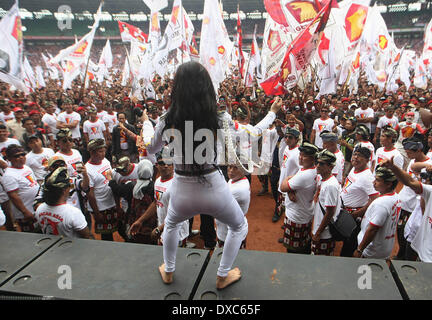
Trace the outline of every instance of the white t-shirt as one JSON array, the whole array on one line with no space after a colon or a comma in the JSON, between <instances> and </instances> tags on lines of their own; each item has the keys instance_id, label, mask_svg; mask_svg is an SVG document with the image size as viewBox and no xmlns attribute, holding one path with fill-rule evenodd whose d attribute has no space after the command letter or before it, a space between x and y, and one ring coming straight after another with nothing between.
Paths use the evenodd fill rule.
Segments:
<instances>
[{"instance_id":1,"label":"white t-shirt","mask_svg":"<svg viewBox=\"0 0 432 320\"><path fill-rule=\"evenodd\" d=\"M76 170L76 165L83 162L82 157L79 151L75 149L70 149L72 150L71 154L67 155L62 153L59 151L54 155L63 157L67 165L69 175L72 177L75 177L79 174Z\"/></svg>"},{"instance_id":2,"label":"white t-shirt","mask_svg":"<svg viewBox=\"0 0 432 320\"><path fill-rule=\"evenodd\" d=\"M385 259L389 257L393 249L397 224L400 213L400 201L397 193L394 192L390 194L383 195L374 200L368 208L361 222L361 230L358 235L357 239L359 244L360 244L370 224L380 227L373 240L363 251L363 256L368 258Z\"/></svg>"},{"instance_id":3,"label":"white t-shirt","mask_svg":"<svg viewBox=\"0 0 432 320\"><path fill-rule=\"evenodd\" d=\"M328 207L334 207L335 211L332 218L335 222L340 212L341 206L341 187L335 176L331 175L327 180L322 180L321 175L318 184L318 188L320 188L318 199L318 202L314 203L313 212L313 222L312 231L314 235L319 227L324 217L324 214L321 208L321 205L324 210ZM321 239L328 239L332 238L328 225L320 235Z\"/></svg>"},{"instance_id":4,"label":"white t-shirt","mask_svg":"<svg viewBox=\"0 0 432 320\"><path fill-rule=\"evenodd\" d=\"M14 120L15 118L14 114L11 110L10 113L6 115L4 112L0 112L0 122L3 122L3 124L7 124L5 123L10 120Z\"/></svg>"},{"instance_id":5,"label":"white t-shirt","mask_svg":"<svg viewBox=\"0 0 432 320\"><path fill-rule=\"evenodd\" d=\"M249 208L250 200L250 185L248 179L245 177L235 182L231 180L228 181L228 185L231 192L234 198L238 203L245 216ZM228 231L228 226L215 218L217 229L217 236L220 241L225 241Z\"/></svg>"},{"instance_id":6,"label":"white t-shirt","mask_svg":"<svg viewBox=\"0 0 432 320\"><path fill-rule=\"evenodd\" d=\"M36 154L32 151L26 155L26 165L28 165L33 171L35 175L37 180L44 180L44 179L49 172L50 171L46 170L48 165L48 161L53 155L54 157L54 152L52 149L48 148L43 148L43 149L42 153L38 154Z\"/></svg>"},{"instance_id":7,"label":"white t-shirt","mask_svg":"<svg viewBox=\"0 0 432 320\"><path fill-rule=\"evenodd\" d=\"M319 135L325 130L329 131L331 132L333 128L334 124L334 120L330 118L326 120L321 120L323 119L319 118L314 121L312 129L315 130L315 139L314 143L318 148L322 148L323 144L322 139Z\"/></svg>"},{"instance_id":8,"label":"white t-shirt","mask_svg":"<svg viewBox=\"0 0 432 320\"><path fill-rule=\"evenodd\" d=\"M360 109L362 108L357 108L354 113L354 116L360 119L373 118L374 116L374 110L371 108L367 108L366 110ZM371 124L370 122L368 123L361 123L364 124L371 132Z\"/></svg>"},{"instance_id":9,"label":"white t-shirt","mask_svg":"<svg viewBox=\"0 0 432 320\"><path fill-rule=\"evenodd\" d=\"M162 181L160 176L156 181L154 185L154 195L156 203L156 207L158 220L158 226L162 225L165 221L167 215L169 202L170 198L170 188L172 184L173 178L169 179L171 180ZM179 232L179 240L182 241L189 236L189 220L186 220L180 223ZM161 237L161 241L163 241L163 237Z\"/></svg>"},{"instance_id":10,"label":"white t-shirt","mask_svg":"<svg viewBox=\"0 0 432 320\"><path fill-rule=\"evenodd\" d=\"M1 181L6 192L10 192L18 190L18 194L24 205L29 212L34 212L33 207L33 202L39 190L39 185L33 172L28 166L24 165L22 169L20 169L9 167L6 169ZM13 215L15 219L20 219L24 218L23 213L17 209L11 201L11 207Z\"/></svg>"},{"instance_id":11,"label":"white t-shirt","mask_svg":"<svg viewBox=\"0 0 432 320\"><path fill-rule=\"evenodd\" d=\"M411 243L415 237L418 230L421 224L422 220L423 213L421 207L421 200L420 202L421 197L417 195L417 202L416 206L414 210L408 219L405 226L404 231L404 236L407 241Z\"/></svg>"},{"instance_id":12,"label":"white t-shirt","mask_svg":"<svg viewBox=\"0 0 432 320\"><path fill-rule=\"evenodd\" d=\"M74 128L70 129L72 134L72 138L75 139L79 139L81 136L79 122L81 121L81 117L79 113L75 112L73 112L69 114L65 112L63 112L58 115L57 120L60 122L68 124L72 124L74 121L78 121L78 125Z\"/></svg>"},{"instance_id":13,"label":"white t-shirt","mask_svg":"<svg viewBox=\"0 0 432 320\"><path fill-rule=\"evenodd\" d=\"M36 210L35 217L44 234L59 235L71 238L75 238L79 237L76 231L80 231L87 227L87 222L82 212L74 206L67 204L63 204L55 206L50 206L43 202Z\"/></svg>"},{"instance_id":14,"label":"white t-shirt","mask_svg":"<svg viewBox=\"0 0 432 320\"><path fill-rule=\"evenodd\" d=\"M392 118L389 118L385 115L379 118L377 125L377 128L382 128L385 126L389 125L394 129L396 128L399 122L397 117L393 116Z\"/></svg>"},{"instance_id":15,"label":"white t-shirt","mask_svg":"<svg viewBox=\"0 0 432 320\"><path fill-rule=\"evenodd\" d=\"M285 214L287 218L296 223L301 224L309 223L313 216L313 199L316 189L316 179L317 175L316 168L309 169L300 169L288 182L289 190L296 191L296 202L292 202L287 195L285 198Z\"/></svg>"},{"instance_id":16,"label":"white t-shirt","mask_svg":"<svg viewBox=\"0 0 432 320\"><path fill-rule=\"evenodd\" d=\"M114 196L108 184L109 182L106 176L107 171L112 170L110 163L107 159L103 159L100 164L94 164L89 161L85 165L89 176L90 188L94 188L94 194L97 204L99 211L103 211L115 207L116 203L115 204ZM89 203L88 208L89 211L93 211Z\"/></svg>"},{"instance_id":17,"label":"white t-shirt","mask_svg":"<svg viewBox=\"0 0 432 320\"><path fill-rule=\"evenodd\" d=\"M426 204L425 211L423 215L421 224L411 244L411 246L417 253L421 261L424 262L432 263L432 201L431 197L432 193L432 186L428 185L422 184L422 191L421 195L424 199Z\"/></svg>"},{"instance_id":18,"label":"white t-shirt","mask_svg":"<svg viewBox=\"0 0 432 320\"><path fill-rule=\"evenodd\" d=\"M365 206L369 200L370 196L378 195L379 194L374 188L373 183L375 179L372 173L369 168L367 168L360 172L356 172L353 167L348 175L342 188L341 197L345 206L353 208L359 208Z\"/></svg>"},{"instance_id":19,"label":"white t-shirt","mask_svg":"<svg viewBox=\"0 0 432 320\"><path fill-rule=\"evenodd\" d=\"M103 110L101 112L97 112L97 118L103 121L104 121L105 116L108 114L107 111Z\"/></svg>"},{"instance_id":20,"label":"white t-shirt","mask_svg":"<svg viewBox=\"0 0 432 320\"><path fill-rule=\"evenodd\" d=\"M117 112L113 112L115 113L111 115L112 114L107 113L104 115L103 122L108 124L108 130L111 134L113 131L114 126L118 124L117 116Z\"/></svg>"},{"instance_id":21,"label":"white t-shirt","mask_svg":"<svg viewBox=\"0 0 432 320\"><path fill-rule=\"evenodd\" d=\"M45 113L42 118L41 121L42 119L43 124L49 128L52 134L54 134L54 139L55 137L55 135L58 133L59 129L58 130L56 126L57 124L57 118L55 114L50 115L52 114Z\"/></svg>"},{"instance_id":22,"label":"white t-shirt","mask_svg":"<svg viewBox=\"0 0 432 320\"><path fill-rule=\"evenodd\" d=\"M332 173L336 178L340 184L342 184L345 160L343 153L339 150L338 149L336 153L334 153L337 159L336 161L336 165L334 167L332 171Z\"/></svg>"},{"instance_id":23,"label":"white t-shirt","mask_svg":"<svg viewBox=\"0 0 432 320\"><path fill-rule=\"evenodd\" d=\"M416 193L409 187L404 185L399 194L399 196L402 206L401 204L402 209L409 212L413 212L415 208L416 204ZM416 177L414 173L411 169L412 164L416 162L412 159L409 163L407 170L408 174L413 178L416 179ZM426 163L430 165L432 164L432 160L429 158L422 163Z\"/></svg>"},{"instance_id":24,"label":"white t-shirt","mask_svg":"<svg viewBox=\"0 0 432 320\"><path fill-rule=\"evenodd\" d=\"M280 192L280 187L283 181L286 177L295 175L300 169L299 160L299 146L297 146L291 149L287 146L286 146L284 151L283 154L283 161L280 166L279 189Z\"/></svg>"},{"instance_id":25,"label":"white t-shirt","mask_svg":"<svg viewBox=\"0 0 432 320\"><path fill-rule=\"evenodd\" d=\"M91 122L90 120L86 120L83 125L83 132L88 134L89 140L90 141L94 139L104 139L105 141L104 133L102 132L106 131L106 127L103 121L99 119L95 122Z\"/></svg>"},{"instance_id":26,"label":"white t-shirt","mask_svg":"<svg viewBox=\"0 0 432 320\"><path fill-rule=\"evenodd\" d=\"M392 149L388 151L383 147L382 147L378 149L377 149L375 157L375 166L374 170L375 172L377 166L383 162L383 161L388 159L389 161L393 156L394 158L394 164L398 167L403 169L404 159L400 152L395 148Z\"/></svg>"},{"instance_id":27,"label":"white t-shirt","mask_svg":"<svg viewBox=\"0 0 432 320\"><path fill-rule=\"evenodd\" d=\"M138 179L138 168L133 162L132 164L133 168L132 169L128 174L124 176L119 173L115 170L113 170L112 174L112 178L116 183L120 184L130 182L135 183ZM127 201L123 198L121 198L121 205L124 212L128 211L128 205Z\"/></svg>"},{"instance_id":28,"label":"white t-shirt","mask_svg":"<svg viewBox=\"0 0 432 320\"><path fill-rule=\"evenodd\" d=\"M0 206L0 227L4 225L6 221L6 218L4 214L2 209L1 208Z\"/></svg>"}]
</instances>

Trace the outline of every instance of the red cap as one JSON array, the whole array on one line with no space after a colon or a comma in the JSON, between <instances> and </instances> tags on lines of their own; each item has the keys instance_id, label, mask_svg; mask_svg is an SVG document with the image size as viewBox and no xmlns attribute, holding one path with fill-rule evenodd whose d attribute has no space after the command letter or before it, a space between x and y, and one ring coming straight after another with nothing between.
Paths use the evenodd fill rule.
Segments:
<instances>
[{"instance_id":1,"label":"red cap","mask_svg":"<svg viewBox=\"0 0 432 320\"><path fill-rule=\"evenodd\" d=\"M83 107L78 107L76 111L78 112L80 111L87 110Z\"/></svg>"},{"instance_id":2,"label":"red cap","mask_svg":"<svg viewBox=\"0 0 432 320\"><path fill-rule=\"evenodd\" d=\"M348 102L351 100L348 98L342 98L342 100L340 101L344 102Z\"/></svg>"},{"instance_id":3,"label":"red cap","mask_svg":"<svg viewBox=\"0 0 432 320\"><path fill-rule=\"evenodd\" d=\"M34 114L40 114L40 112L36 110L32 110L29 112L29 116L33 115Z\"/></svg>"},{"instance_id":4,"label":"red cap","mask_svg":"<svg viewBox=\"0 0 432 320\"><path fill-rule=\"evenodd\" d=\"M410 102L411 102L415 105L419 104L417 103L419 102L415 99L411 99Z\"/></svg>"},{"instance_id":5,"label":"red cap","mask_svg":"<svg viewBox=\"0 0 432 320\"><path fill-rule=\"evenodd\" d=\"M389 100L384 100L382 103L382 104L389 103Z\"/></svg>"},{"instance_id":6,"label":"red cap","mask_svg":"<svg viewBox=\"0 0 432 320\"><path fill-rule=\"evenodd\" d=\"M429 100L427 103L428 105L431 104L432 104L432 100Z\"/></svg>"},{"instance_id":7,"label":"red cap","mask_svg":"<svg viewBox=\"0 0 432 320\"><path fill-rule=\"evenodd\" d=\"M21 101L17 101L16 100L15 105L19 105L19 104L23 105L23 102Z\"/></svg>"},{"instance_id":8,"label":"red cap","mask_svg":"<svg viewBox=\"0 0 432 320\"><path fill-rule=\"evenodd\" d=\"M235 101L231 103L233 104L231 105L239 105L239 103Z\"/></svg>"},{"instance_id":9,"label":"red cap","mask_svg":"<svg viewBox=\"0 0 432 320\"><path fill-rule=\"evenodd\" d=\"M136 104L136 107L138 107L142 109L143 107L144 106L140 104Z\"/></svg>"},{"instance_id":10,"label":"red cap","mask_svg":"<svg viewBox=\"0 0 432 320\"><path fill-rule=\"evenodd\" d=\"M320 104L322 103L318 100L316 100L315 99L314 104Z\"/></svg>"},{"instance_id":11,"label":"red cap","mask_svg":"<svg viewBox=\"0 0 432 320\"><path fill-rule=\"evenodd\" d=\"M123 101L129 101L131 99L129 97L125 97L124 99L123 97Z\"/></svg>"},{"instance_id":12,"label":"red cap","mask_svg":"<svg viewBox=\"0 0 432 320\"><path fill-rule=\"evenodd\" d=\"M13 110L13 112L19 112L19 111L23 112L23 109L19 107L15 107Z\"/></svg>"},{"instance_id":13,"label":"red cap","mask_svg":"<svg viewBox=\"0 0 432 320\"><path fill-rule=\"evenodd\" d=\"M414 112L409 112L405 115L410 116L414 116L415 115Z\"/></svg>"}]
</instances>

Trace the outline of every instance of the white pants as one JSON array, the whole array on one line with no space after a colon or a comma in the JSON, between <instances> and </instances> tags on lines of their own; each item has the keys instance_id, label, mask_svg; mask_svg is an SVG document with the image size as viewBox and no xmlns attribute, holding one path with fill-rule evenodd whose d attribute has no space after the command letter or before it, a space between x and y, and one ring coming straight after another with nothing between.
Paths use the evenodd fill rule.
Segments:
<instances>
[{"instance_id":1,"label":"white pants","mask_svg":"<svg viewBox=\"0 0 432 320\"><path fill-rule=\"evenodd\" d=\"M170 191L170 198L163 236L163 249L165 268L165 272L174 272L175 268L176 256L180 223L198 214L205 214L210 215L228 226L228 231L220 264L218 269L217 276L226 277L231 269L240 247L242 241L246 236L248 232L248 224L240 207L232 195L222 173L217 171L212 173L205 175L206 182L200 181L198 177L193 177L183 176L175 174Z\"/></svg>"}]
</instances>

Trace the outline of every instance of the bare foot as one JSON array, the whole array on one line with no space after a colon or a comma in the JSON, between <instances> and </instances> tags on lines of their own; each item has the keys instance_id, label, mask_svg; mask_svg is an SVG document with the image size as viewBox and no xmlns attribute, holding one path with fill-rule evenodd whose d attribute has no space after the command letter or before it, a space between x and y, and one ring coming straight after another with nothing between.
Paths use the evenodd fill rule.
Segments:
<instances>
[{"instance_id":1,"label":"bare foot","mask_svg":"<svg viewBox=\"0 0 432 320\"><path fill-rule=\"evenodd\" d=\"M173 272L165 272L165 264L162 264L162 265L158 267L163 281L166 284L168 284L172 283L173 279Z\"/></svg>"},{"instance_id":2,"label":"bare foot","mask_svg":"<svg viewBox=\"0 0 432 320\"><path fill-rule=\"evenodd\" d=\"M241 277L241 273L240 269L236 267L236 268L233 269L229 271L227 277L223 277L217 276L216 286L218 290L224 289L226 287L238 281Z\"/></svg>"}]
</instances>

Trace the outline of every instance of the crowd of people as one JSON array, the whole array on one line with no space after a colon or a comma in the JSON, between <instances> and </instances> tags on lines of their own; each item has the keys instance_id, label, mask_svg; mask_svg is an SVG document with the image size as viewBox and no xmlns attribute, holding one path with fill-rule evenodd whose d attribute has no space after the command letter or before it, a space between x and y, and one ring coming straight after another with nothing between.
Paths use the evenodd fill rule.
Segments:
<instances>
[{"instance_id":1,"label":"crowd of people","mask_svg":"<svg viewBox=\"0 0 432 320\"><path fill-rule=\"evenodd\" d=\"M344 209L357 224L350 236L343 239L341 256L385 259L392 258L432 262L431 204L428 200L432 189L432 132L431 128L432 84L425 90L401 86L398 92L391 94L381 92L360 77L358 94L351 94L343 86L334 94L315 99L316 92L312 83L302 90L297 87L282 97L269 97L255 84L253 88L245 88L237 71L221 83L216 95L208 75L197 62L181 65L174 79L157 77L152 81L157 97L141 100L130 96L131 86L122 86L120 77L108 88L92 81L84 90L79 79L65 92L56 81L48 81L47 86L26 95L1 82L0 114L1 224L11 231L36 232L73 237L94 238L92 230L104 240L113 241L113 233L117 232L127 242L164 245L164 265L159 268L164 282L171 283L177 247L195 246L187 240L199 231L192 229L193 215L201 213L201 234L206 249L225 247L218 273L218 287L222 288L239 279L240 271L231 267L239 249L246 247L247 219L251 194L250 181L257 178L262 185L261 196L271 191L274 201L272 221L276 223L283 217L283 236L279 240L289 253L323 255L333 255L337 238L332 227ZM172 153L164 133L177 128L185 138L187 121L193 121L195 132L201 129L224 130L223 144L231 138L234 147L226 149L238 156L234 162L226 163L216 147L215 161L187 164ZM256 142L259 147L259 170L251 171L243 152ZM399 250L393 258L396 238Z\"/></svg>"}]
</instances>

